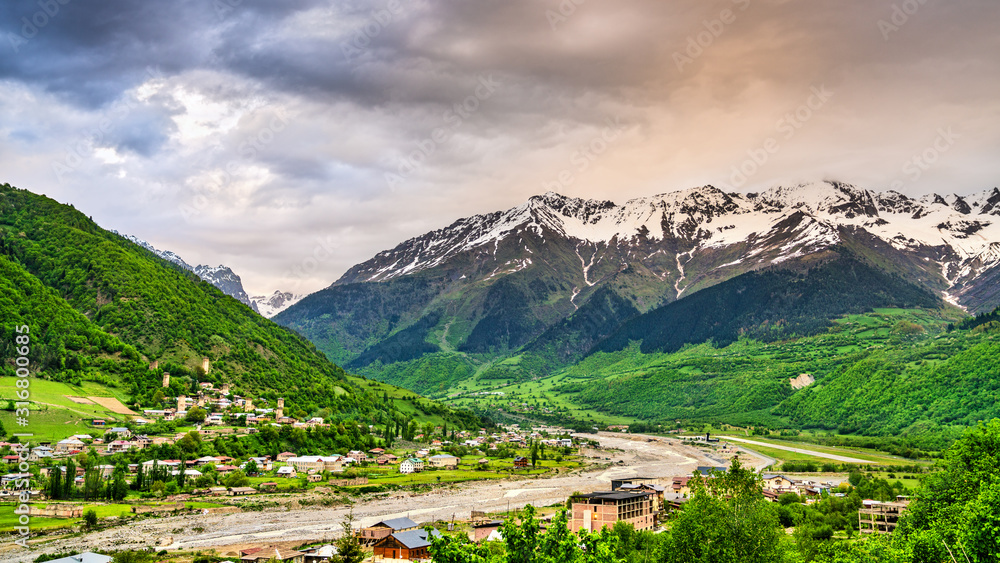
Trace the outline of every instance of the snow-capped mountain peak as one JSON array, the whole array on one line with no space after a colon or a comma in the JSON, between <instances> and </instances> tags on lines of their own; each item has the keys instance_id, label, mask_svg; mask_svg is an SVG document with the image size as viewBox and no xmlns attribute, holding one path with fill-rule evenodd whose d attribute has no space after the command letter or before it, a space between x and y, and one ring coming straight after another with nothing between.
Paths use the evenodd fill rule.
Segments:
<instances>
[{"instance_id":1,"label":"snow-capped mountain peak","mask_svg":"<svg viewBox=\"0 0 1000 563\"><path fill-rule=\"evenodd\" d=\"M305 296L277 290L272 295L255 296L251 297L261 315L267 318L271 318L300 301Z\"/></svg>"},{"instance_id":2,"label":"snow-capped mountain peak","mask_svg":"<svg viewBox=\"0 0 1000 563\"><path fill-rule=\"evenodd\" d=\"M865 233L903 252L937 264L936 276L945 271L941 283L958 289L997 264L993 257L1000 239L1000 190L995 189L965 196L932 194L916 199L894 191L878 192L834 180L772 187L761 193L727 193L710 185L629 200L623 203L570 197L553 192L535 196L519 206L507 210L460 219L447 227L409 240L351 269L336 284L385 281L441 267L462 256L461 280L489 280L546 263L535 254L554 244L563 244L578 256L584 286L591 286L599 270L609 275L636 261L665 280L684 277L683 263L718 260L718 264L701 264L705 276L715 268L757 268L777 264L841 244L845 237Z\"/></svg>"}]
</instances>

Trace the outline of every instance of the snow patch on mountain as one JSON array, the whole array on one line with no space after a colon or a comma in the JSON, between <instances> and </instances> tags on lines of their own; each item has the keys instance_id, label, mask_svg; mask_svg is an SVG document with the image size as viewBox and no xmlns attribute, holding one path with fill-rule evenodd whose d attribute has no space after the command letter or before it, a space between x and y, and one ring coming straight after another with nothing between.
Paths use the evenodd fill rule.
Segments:
<instances>
[{"instance_id":1,"label":"snow patch on mountain","mask_svg":"<svg viewBox=\"0 0 1000 563\"><path fill-rule=\"evenodd\" d=\"M277 290L273 294L269 295L254 296L250 298L255 304L259 313L266 318L271 318L300 301L305 296Z\"/></svg>"},{"instance_id":2,"label":"snow patch on mountain","mask_svg":"<svg viewBox=\"0 0 1000 563\"><path fill-rule=\"evenodd\" d=\"M678 295L684 292L684 266L705 253L728 256L716 269L738 265L753 268L777 264L840 244L842 229L863 230L897 249L939 263L949 283L962 285L1000 262L1000 190L995 189L965 196L932 194L915 199L894 191L876 192L836 181L775 186L761 193L726 193L710 185L630 200L623 203L575 198L548 191L512 209L460 219L447 227L409 240L351 269L338 283L353 281L385 281L435 268L464 253L478 252L481 259L497 258L502 243L514 235L525 257L538 251L524 242L529 237L545 245L562 238L575 248L585 286L596 283L594 271L603 261L585 253L584 248L615 248L622 260L632 260L633 252L650 260L659 252L671 255L668 271L657 265L652 271L662 279L673 279ZM516 269L499 263L477 276L487 279L532 266L521 261Z\"/></svg>"}]
</instances>

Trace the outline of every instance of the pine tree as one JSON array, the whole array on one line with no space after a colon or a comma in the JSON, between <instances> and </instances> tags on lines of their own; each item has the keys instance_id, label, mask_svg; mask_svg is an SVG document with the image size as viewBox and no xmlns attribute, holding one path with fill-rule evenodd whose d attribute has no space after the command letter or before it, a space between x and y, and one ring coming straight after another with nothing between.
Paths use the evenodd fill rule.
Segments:
<instances>
[{"instance_id":1,"label":"pine tree","mask_svg":"<svg viewBox=\"0 0 1000 563\"><path fill-rule=\"evenodd\" d=\"M366 554L353 530L353 512L351 512L342 524L343 534L335 543L337 550L337 554L333 556L332 563L361 563L365 558Z\"/></svg>"},{"instance_id":2,"label":"pine tree","mask_svg":"<svg viewBox=\"0 0 1000 563\"><path fill-rule=\"evenodd\" d=\"M54 500L61 499L63 495L62 480L62 471L60 467L56 466L50 470L49 497Z\"/></svg>"},{"instance_id":3,"label":"pine tree","mask_svg":"<svg viewBox=\"0 0 1000 563\"><path fill-rule=\"evenodd\" d=\"M76 474L76 466L72 459L67 460L65 479L63 481L63 491L60 498L68 500L73 499L74 485Z\"/></svg>"},{"instance_id":4,"label":"pine tree","mask_svg":"<svg viewBox=\"0 0 1000 563\"><path fill-rule=\"evenodd\" d=\"M143 476L144 472L143 469L143 465L140 463L138 466L135 480L133 482L132 489L140 492L144 490Z\"/></svg>"}]
</instances>

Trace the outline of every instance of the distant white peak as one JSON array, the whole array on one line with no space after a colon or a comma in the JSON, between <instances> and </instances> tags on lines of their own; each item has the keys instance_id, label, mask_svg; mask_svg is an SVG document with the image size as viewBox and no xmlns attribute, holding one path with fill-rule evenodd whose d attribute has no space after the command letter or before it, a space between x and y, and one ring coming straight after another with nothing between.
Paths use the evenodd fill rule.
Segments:
<instances>
[{"instance_id":1,"label":"distant white peak","mask_svg":"<svg viewBox=\"0 0 1000 563\"><path fill-rule=\"evenodd\" d=\"M974 209L978 212L982 212L985 207L991 210L1000 206L1000 189L994 188L993 189L975 193L965 197L966 202Z\"/></svg>"},{"instance_id":2,"label":"distant white peak","mask_svg":"<svg viewBox=\"0 0 1000 563\"><path fill-rule=\"evenodd\" d=\"M221 272L224 273L233 274L232 270L228 267L224 265L214 266L200 265L195 268L195 273L201 276L215 275Z\"/></svg>"},{"instance_id":3,"label":"distant white peak","mask_svg":"<svg viewBox=\"0 0 1000 563\"><path fill-rule=\"evenodd\" d=\"M806 183L790 186L775 186L760 194L759 199L765 203L796 208L803 208L812 212L828 212L845 205L854 203L863 204L875 204L870 192L852 185L838 182L825 182Z\"/></svg>"},{"instance_id":4,"label":"distant white peak","mask_svg":"<svg viewBox=\"0 0 1000 563\"><path fill-rule=\"evenodd\" d=\"M290 292L284 292L280 290L275 290L271 295L255 296L250 298L255 304L259 313L266 318L270 318L285 310L299 301L305 296L297 295Z\"/></svg>"}]
</instances>

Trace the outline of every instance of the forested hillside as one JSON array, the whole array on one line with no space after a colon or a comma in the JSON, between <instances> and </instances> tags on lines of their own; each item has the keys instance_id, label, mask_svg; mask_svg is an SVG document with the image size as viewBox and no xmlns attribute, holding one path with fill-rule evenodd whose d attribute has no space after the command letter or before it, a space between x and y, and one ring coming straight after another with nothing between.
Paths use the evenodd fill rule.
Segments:
<instances>
[{"instance_id":1,"label":"forested hillside","mask_svg":"<svg viewBox=\"0 0 1000 563\"><path fill-rule=\"evenodd\" d=\"M304 417L322 409L333 418L363 414L392 418L392 407L381 404L379 397L350 383L342 369L330 362L305 338L262 317L197 276L102 228L73 208L5 184L0 189L0 312L5 320L0 337L0 375L13 375L14 326L28 325L31 337L31 368L35 377L71 383L94 381L127 389L133 405L152 406L157 390L171 397L191 392L200 382L229 383L236 394L286 399L287 411ZM161 390L163 372L171 373L170 388ZM203 370L202 359L209 359L209 370Z\"/></svg>"},{"instance_id":2,"label":"forested hillside","mask_svg":"<svg viewBox=\"0 0 1000 563\"><path fill-rule=\"evenodd\" d=\"M654 351L674 352L685 345L711 341L720 346L728 345L743 336L763 341L815 334L828 328L834 318L847 314L861 313L878 307L931 308L942 305L941 300L925 289L910 283L898 276L888 274L856 258L845 249L837 249L837 254L831 259L812 266L804 265L799 270L778 268L745 274L659 308L625 323L619 330L595 347L594 351L612 352L625 349L632 341L641 341L641 350L646 353Z\"/></svg>"},{"instance_id":3,"label":"forested hillside","mask_svg":"<svg viewBox=\"0 0 1000 563\"><path fill-rule=\"evenodd\" d=\"M776 428L808 428L871 436L917 436L1000 416L1000 369L995 360L1000 352L1000 331L985 324L972 330L946 330L948 319L930 311L880 310L873 314L855 315L837 321L831 329L817 336L767 343L745 339L720 349L707 344L685 348L673 354L643 354L637 346L613 353L598 353L564 372L568 380L555 390L598 411L668 424L677 419L727 422ZM810 375L816 382L797 391L790 382L804 373Z\"/></svg>"}]
</instances>

